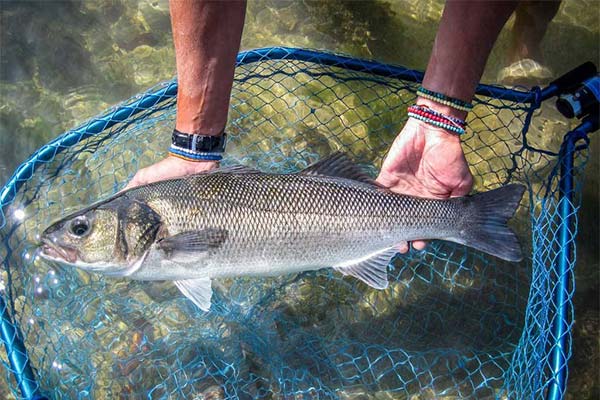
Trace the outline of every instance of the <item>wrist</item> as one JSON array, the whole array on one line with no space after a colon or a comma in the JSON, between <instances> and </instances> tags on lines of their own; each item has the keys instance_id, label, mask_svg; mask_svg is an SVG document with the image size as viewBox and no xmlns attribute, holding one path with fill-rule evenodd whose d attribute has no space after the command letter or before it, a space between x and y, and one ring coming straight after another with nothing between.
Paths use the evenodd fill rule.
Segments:
<instances>
[{"instance_id":1,"label":"wrist","mask_svg":"<svg viewBox=\"0 0 600 400\"><path fill-rule=\"evenodd\" d=\"M168 167L170 172L176 172L176 176L186 176L213 170L219 168L221 162L212 160L194 161L189 161L172 155L168 155L164 161Z\"/></svg>"},{"instance_id":2,"label":"wrist","mask_svg":"<svg viewBox=\"0 0 600 400\"><path fill-rule=\"evenodd\" d=\"M409 118L420 120L432 126L440 128L456 134L457 135L461 135L465 133L465 128L466 124L464 120L450 116L434 110L427 106L416 105L409 106L407 110Z\"/></svg>"},{"instance_id":3,"label":"wrist","mask_svg":"<svg viewBox=\"0 0 600 400\"><path fill-rule=\"evenodd\" d=\"M456 145L461 146L460 136L455 133L439 127L433 126L423 121L411 118L410 117L406 124L408 127L411 123L413 128L403 130L402 135L409 133L413 135L419 136L426 142L443 142L452 146Z\"/></svg>"},{"instance_id":4,"label":"wrist","mask_svg":"<svg viewBox=\"0 0 600 400\"><path fill-rule=\"evenodd\" d=\"M178 164L183 166L187 166L191 169L199 169L204 170L204 167L207 167L207 169L212 169L212 167L216 167L220 164L220 160L205 160L191 161L180 158L170 154L165 158L170 159L172 163Z\"/></svg>"},{"instance_id":5,"label":"wrist","mask_svg":"<svg viewBox=\"0 0 600 400\"><path fill-rule=\"evenodd\" d=\"M438 112L449 116L454 118L458 118L463 120L467 117L468 112L456 109L450 106L442 104L426 98L422 97L417 97L416 104L422 106L426 106L431 109Z\"/></svg>"},{"instance_id":6,"label":"wrist","mask_svg":"<svg viewBox=\"0 0 600 400\"><path fill-rule=\"evenodd\" d=\"M226 143L226 134L223 132L217 136L198 134L192 134L181 132L177 129L174 129L172 136L171 146L169 148L169 155L178 158L191 162L218 161L222 159Z\"/></svg>"},{"instance_id":7,"label":"wrist","mask_svg":"<svg viewBox=\"0 0 600 400\"><path fill-rule=\"evenodd\" d=\"M217 136L222 134L227 122L227 104L221 105L215 104L215 97L207 98L194 96L190 97L182 95L178 95L177 100L177 110L175 127L178 131L193 134L200 134L204 135Z\"/></svg>"},{"instance_id":8,"label":"wrist","mask_svg":"<svg viewBox=\"0 0 600 400\"><path fill-rule=\"evenodd\" d=\"M197 134L209 136L218 136L222 135L225 127L225 123L220 121L215 122L207 120L199 115L186 115L180 116L178 113L176 120L175 127L178 131L191 134Z\"/></svg>"}]
</instances>

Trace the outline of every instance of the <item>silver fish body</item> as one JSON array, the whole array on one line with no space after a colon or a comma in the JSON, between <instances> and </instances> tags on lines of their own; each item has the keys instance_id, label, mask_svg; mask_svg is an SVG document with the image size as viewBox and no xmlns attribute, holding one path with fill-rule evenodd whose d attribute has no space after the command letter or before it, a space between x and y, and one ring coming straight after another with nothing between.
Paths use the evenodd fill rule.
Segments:
<instances>
[{"instance_id":1,"label":"silver fish body","mask_svg":"<svg viewBox=\"0 0 600 400\"><path fill-rule=\"evenodd\" d=\"M425 199L401 195L376 185L344 156L338 153L297 174L269 174L243 167L229 168L179 179L158 182L129 190L67 218L50 227L44 234L48 258L56 259L61 250L71 254L78 253L81 259L70 264L95 271L142 280L173 280L182 291L204 310L210 306L210 279L223 277L276 275L332 267L380 289L387 287L387 266L399 243L419 239L443 239L465 244L511 261L522 258L517 239L505 225L516 209L523 192L523 187L513 185L470 197L443 200ZM65 242L64 237L81 226L72 226L76 219L93 221L89 235L93 235L96 223L115 224L117 228L103 229L102 237L113 235L115 244L112 254L94 256L93 260L83 261L84 247ZM113 210L116 217L101 223L95 214L100 210Z\"/></svg>"},{"instance_id":2,"label":"silver fish body","mask_svg":"<svg viewBox=\"0 0 600 400\"><path fill-rule=\"evenodd\" d=\"M152 186L138 189L128 195L145 202L158 213L169 235L192 231L213 230L223 233L222 240L200 260L192 253L188 255L195 260L190 267L189 277L228 277L242 275L275 275L333 266L351 261L394 246L403 241L421 238L450 238L458 235L467 210L458 202L428 200L398 195L364 183L343 179L322 176L253 174L243 175L217 172L178 180L162 182ZM147 279L164 279L159 267L152 272L138 271L131 276Z\"/></svg>"}]
</instances>

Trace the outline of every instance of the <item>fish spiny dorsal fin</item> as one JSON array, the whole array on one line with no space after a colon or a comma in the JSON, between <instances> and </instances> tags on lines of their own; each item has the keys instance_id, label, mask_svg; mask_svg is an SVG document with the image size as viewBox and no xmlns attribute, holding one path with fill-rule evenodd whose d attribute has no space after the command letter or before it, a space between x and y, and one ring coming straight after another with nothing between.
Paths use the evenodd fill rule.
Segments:
<instances>
[{"instance_id":1,"label":"fish spiny dorsal fin","mask_svg":"<svg viewBox=\"0 0 600 400\"><path fill-rule=\"evenodd\" d=\"M306 175L319 175L344 178L361 182L373 185L376 185L375 181L358 166L343 152L336 152L331 155L313 164L299 173Z\"/></svg>"},{"instance_id":2,"label":"fish spiny dorsal fin","mask_svg":"<svg viewBox=\"0 0 600 400\"><path fill-rule=\"evenodd\" d=\"M225 173L230 174L237 174L241 175L250 174L260 174L261 171L252 167L240 164L233 164L231 165L225 166L214 169L207 171L200 172L195 174L186 176L185 179L193 179L194 177L215 174L221 174Z\"/></svg>"},{"instance_id":3,"label":"fish spiny dorsal fin","mask_svg":"<svg viewBox=\"0 0 600 400\"><path fill-rule=\"evenodd\" d=\"M254 174L261 173L261 171L252 167L240 164L235 164L233 165L226 166L210 171L216 173L226 173L247 174Z\"/></svg>"}]
</instances>

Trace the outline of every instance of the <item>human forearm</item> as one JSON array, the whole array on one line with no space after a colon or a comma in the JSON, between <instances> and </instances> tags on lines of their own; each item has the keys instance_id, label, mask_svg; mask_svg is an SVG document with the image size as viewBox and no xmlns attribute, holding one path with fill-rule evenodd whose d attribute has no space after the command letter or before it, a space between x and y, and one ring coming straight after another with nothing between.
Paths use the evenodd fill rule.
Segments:
<instances>
[{"instance_id":1,"label":"human forearm","mask_svg":"<svg viewBox=\"0 0 600 400\"><path fill-rule=\"evenodd\" d=\"M170 0L170 7L178 76L178 84L176 129L183 133L205 135L220 135L226 125L236 57L239 48L245 13L246 1L238 1ZM150 166L139 170L128 184L129 188L161 180L175 178L207 171L218 167L218 158L195 158L191 160L178 154L173 154L170 147L169 156Z\"/></svg>"},{"instance_id":2,"label":"human forearm","mask_svg":"<svg viewBox=\"0 0 600 400\"><path fill-rule=\"evenodd\" d=\"M517 4L517 1L479 1L449 0L446 4L423 83L423 88L466 102L471 102L477 84L480 79L488 57L500 31ZM467 195L471 189L473 179L462 148L460 138L453 132L434 123L435 119L429 121L410 118L397 138L382 165L378 180L383 185L401 193L424 197L441 198ZM446 116L462 119L466 118L466 112L423 97L418 97L417 104L428 107ZM418 242L414 247L423 248L424 242ZM454 102L455 107L467 108ZM457 122L450 125L461 126Z\"/></svg>"},{"instance_id":3,"label":"human forearm","mask_svg":"<svg viewBox=\"0 0 600 400\"><path fill-rule=\"evenodd\" d=\"M239 49L246 5L246 1L230 1L226 2L198 0L170 0L170 7L178 77L178 86L176 128L180 131L188 133L198 133L206 135L216 135L223 131L226 124L236 56Z\"/></svg>"},{"instance_id":4,"label":"human forearm","mask_svg":"<svg viewBox=\"0 0 600 400\"><path fill-rule=\"evenodd\" d=\"M466 101L471 101L477 84L480 79L489 55L500 31L517 5L519 1L476 1L454 0L446 3L423 83L424 88L455 98ZM431 105L444 114L465 118L466 112L457 110L420 98L418 103Z\"/></svg>"}]
</instances>

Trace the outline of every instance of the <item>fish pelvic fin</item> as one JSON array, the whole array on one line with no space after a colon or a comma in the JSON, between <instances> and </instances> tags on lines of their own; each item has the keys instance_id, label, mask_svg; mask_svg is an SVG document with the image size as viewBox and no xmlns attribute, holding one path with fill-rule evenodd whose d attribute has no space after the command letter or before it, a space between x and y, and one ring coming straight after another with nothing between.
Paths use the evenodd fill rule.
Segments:
<instances>
[{"instance_id":1,"label":"fish pelvic fin","mask_svg":"<svg viewBox=\"0 0 600 400\"><path fill-rule=\"evenodd\" d=\"M377 253L369 255L362 259L354 260L335 266L334 269L340 272L344 275L350 275L362 281L373 288L382 290L388 287L387 267L397 252L396 248L389 248Z\"/></svg>"},{"instance_id":2,"label":"fish pelvic fin","mask_svg":"<svg viewBox=\"0 0 600 400\"><path fill-rule=\"evenodd\" d=\"M209 311L211 305L212 289L212 282L210 278L203 278L199 279L190 279L174 281L173 282L182 293L202 310L206 312Z\"/></svg>"},{"instance_id":3,"label":"fish pelvic fin","mask_svg":"<svg viewBox=\"0 0 600 400\"><path fill-rule=\"evenodd\" d=\"M465 218L464 225L459 237L449 239L511 262L517 262L523 259L522 251L517 237L507 224L508 220L514 215L525 190L524 185L512 184L500 188L457 200L468 202L474 216L470 218Z\"/></svg>"}]
</instances>

